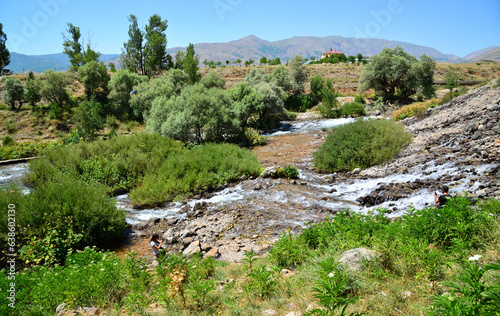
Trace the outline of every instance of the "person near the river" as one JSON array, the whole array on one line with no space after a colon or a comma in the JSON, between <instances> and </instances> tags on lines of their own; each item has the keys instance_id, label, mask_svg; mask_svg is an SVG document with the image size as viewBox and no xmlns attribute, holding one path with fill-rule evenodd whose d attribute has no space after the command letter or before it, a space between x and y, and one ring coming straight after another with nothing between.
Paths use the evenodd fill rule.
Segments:
<instances>
[{"instance_id":1,"label":"person near the river","mask_svg":"<svg viewBox=\"0 0 500 316\"><path fill-rule=\"evenodd\" d=\"M442 208L446 203L451 196L450 196L448 192L449 190L448 186L445 185L440 188L442 192L442 194L437 194L435 191L434 195L435 199L435 203L438 204L437 208Z\"/></svg>"},{"instance_id":2,"label":"person near the river","mask_svg":"<svg viewBox=\"0 0 500 316\"><path fill-rule=\"evenodd\" d=\"M153 233L150 240L150 246L152 247L154 254L157 259L158 257L159 259L161 246L162 246L164 241L160 239L159 235L157 233Z\"/></svg>"}]
</instances>

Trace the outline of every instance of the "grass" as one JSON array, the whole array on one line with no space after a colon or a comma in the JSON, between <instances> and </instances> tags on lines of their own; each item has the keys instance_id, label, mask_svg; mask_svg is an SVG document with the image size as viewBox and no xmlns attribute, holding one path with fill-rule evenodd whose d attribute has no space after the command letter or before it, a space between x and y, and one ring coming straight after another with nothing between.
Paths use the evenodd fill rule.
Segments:
<instances>
[{"instance_id":1,"label":"grass","mask_svg":"<svg viewBox=\"0 0 500 316\"><path fill-rule=\"evenodd\" d=\"M209 144L188 149L182 144L167 137L143 133L126 136L119 136L106 140L100 140L90 143L82 142L78 144L63 147L46 153L45 157L31 162L27 181L35 187L61 173L66 177L82 180L90 186L97 184L104 185L110 195L128 192L136 205L158 205L176 198L199 192L214 190L218 185L236 180L244 174L256 176L260 173L260 163L252 153L235 145L223 144Z\"/></svg>"},{"instance_id":2,"label":"grass","mask_svg":"<svg viewBox=\"0 0 500 316\"><path fill-rule=\"evenodd\" d=\"M53 149L62 145L58 142L52 142L41 142L19 143L11 143L7 146L5 145L0 147L0 160L4 160L35 157L42 155L47 150Z\"/></svg>"},{"instance_id":3,"label":"grass","mask_svg":"<svg viewBox=\"0 0 500 316\"><path fill-rule=\"evenodd\" d=\"M403 126L390 120L380 119L367 119L369 120L358 119L353 123L342 125L331 130L328 135L325 142L314 154L313 162L316 169L321 172L351 171L356 168L365 168L382 163L393 158L402 148L410 143L412 138L405 130Z\"/></svg>"},{"instance_id":4,"label":"grass","mask_svg":"<svg viewBox=\"0 0 500 316\"><path fill-rule=\"evenodd\" d=\"M424 102L418 102L407 105L406 105L395 111L390 115L397 121L405 119L405 118L420 115L426 112L428 108L431 108L436 106L439 102L439 100L434 98Z\"/></svg>"},{"instance_id":5,"label":"grass","mask_svg":"<svg viewBox=\"0 0 500 316\"><path fill-rule=\"evenodd\" d=\"M5 296L0 297L0 314L5 315L53 315L54 308L64 301L72 308L79 306L97 306L100 313L142 315L153 312L151 305L162 309L161 313L167 315L250 315L261 314L266 310L273 310L282 316L293 311L308 315L317 315L325 309L332 315L345 308L345 315L424 315L456 315L461 314L494 315L500 306L493 295L499 291L500 265L491 264L500 260L499 239L500 201L480 201L475 207L465 198L455 198L441 210L431 207L421 210L412 209L398 220L392 221L384 216L385 210L379 209L374 214L362 215L345 211L307 228L297 236L283 235L267 258L257 258L250 252L240 264L228 264L197 255L191 258L178 254L166 255L155 270L148 270L147 260L132 253L122 260L111 253L102 253L93 248L71 253L63 266L33 268L16 275L16 286L22 290L17 293L16 313L8 308ZM380 252L380 259L363 263L363 271L353 272L336 263L343 251L357 247L365 247ZM285 278L280 272L283 267L293 268L294 274ZM7 286L8 278L0 278L2 289ZM473 255L482 255L481 261L474 261Z\"/></svg>"}]
</instances>

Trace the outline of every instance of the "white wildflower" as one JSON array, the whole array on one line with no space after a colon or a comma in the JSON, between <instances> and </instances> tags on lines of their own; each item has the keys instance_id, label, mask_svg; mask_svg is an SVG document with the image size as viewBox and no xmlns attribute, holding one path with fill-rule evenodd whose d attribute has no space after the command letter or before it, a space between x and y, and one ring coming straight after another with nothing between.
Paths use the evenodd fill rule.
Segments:
<instances>
[{"instance_id":1,"label":"white wildflower","mask_svg":"<svg viewBox=\"0 0 500 316\"><path fill-rule=\"evenodd\" d=\"M333 273L335 272L330 272L328 275L328 277L333 278L335 274Z\"/></svg>"},{"instance_id":2,"label":"white wildflower","mask_svg":"<svg viewBox=\"0 0 500 316\"><path fill-rule=\"evenodd\" d=\"M474 256L469 258L468 260L471 261L477 261L481 259L482 257L482 255L476 255Z\"/></svg>"}]
</instances>

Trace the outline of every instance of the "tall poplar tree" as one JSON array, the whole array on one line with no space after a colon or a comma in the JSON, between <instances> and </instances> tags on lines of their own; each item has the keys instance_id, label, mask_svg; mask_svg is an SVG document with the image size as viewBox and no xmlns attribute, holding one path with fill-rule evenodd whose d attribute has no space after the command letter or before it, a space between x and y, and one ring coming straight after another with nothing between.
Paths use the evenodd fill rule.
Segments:
<instances>
[{"instance_id":1,"label":"tall poplar tree","mask_svg":"<svg viewBox=\"0 0 500 316\"><path fill-rule=\"evenodd\" d=\"M191 85L199 81L201 76L197 73L199 68L198 63L199 65L199 56L195 54L194 46L191 42L187 49L184 61L184 70L189 77Z\"/></svg>"},{"instance_id":2,"label":"tall poplar tree","mask_svg":"<svg viewBox=\"0 0 500 316\"><path fill-rule=\"evenodd\" d=\"M10 53L5 44L7 37L5 33L3 31L3 26L1 22L0 25L0 73L2 72L5 66L9 65L10 61Z\"/></svg>"},{"instance_id":3,"label":"tall poplar tree","mask_svg":"<svg viewBox=\"0 0 500 316\"><path fill-rule=\"evenodd\" d=\"M148 74L157 72L167 68L167 53L166 51L167 41L165 32L168 26L167 24L167 20L162 21L159 15L155 14L149 18L149 24L145 28L145 35L146 43L144 48L145 64L146 71Z\"/></svg>"},{"instance_id":4,"label":"tall poplar tree","mask_svg":"<svg viewBox=\"0 0 500 316\"><path fill-rule=\"evenodd\" d=\"M143 75L145 74L144 61L144 48L143 44L144 40L144 34L141 30L138 25L137 17L132 14L128 17L130 24L128 33L129 35L129 40L125 43L122 51L122 55L120 60L122 68L128 69L133 72L140 71Z\"/></svg>"}]
</instances>

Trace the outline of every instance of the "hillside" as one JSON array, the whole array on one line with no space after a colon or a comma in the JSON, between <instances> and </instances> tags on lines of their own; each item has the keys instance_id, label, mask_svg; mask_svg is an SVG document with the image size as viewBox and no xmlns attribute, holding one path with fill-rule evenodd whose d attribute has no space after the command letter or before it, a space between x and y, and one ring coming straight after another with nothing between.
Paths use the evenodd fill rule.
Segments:
<instances>
[{"instance_id":1,"label":"hillside","mask_svg":"<svg viewBox=\"0 0 500 316\"><path fill-rule=\"evenodd\" d=\"M68 56L62 53L55 54L39 55L27 55L11 52L11 61L8 66L13 72L18 73L27 72L31 69L33 72L40 73L46 71L44 70L52 69L56 71L62 71L67 70L70 64ZM105 62L112 59L117 58L120 54L101 54L100 60Z\"/></svg>"},{"instance_id":2,"label":"hillside","mask_svg":"<svg viewBox=\"0 0 500 316\"><path fill-rule=\"evenodd\" d=\"M491 50L487 51L487 52L476 57L471 61L474 61L488 60L493 61L500 61L500 46L498 46Z\"/></svg>"},{"instance_id":3,"label":"hillside","mask_svg":"<svg viewBox=\"0 0 500 316\"><path fill-rule=\"evenodd\" d=\"M468 60L469 61L477 59L480 56L498 47L494 46L490 46L492 47L485 48L471 53L463 57L464 60Z\"/></svg>"},{"instance_id":4,"label":"hillside","mask_svg":"<svg viewBox=\"0 0 500 316\"><path fill-rule=\"evenodd\" d=\"M200 55L200 60L209 60L220 61L242 59L242 60L253 59L257 61L263 56L274 58L278 57L285 60L299 54L307 58L314 57L319 58L323 52L327 51L331 48L338 50L348 55L355 55L360 53L366 56L371 56L379 53L383 48L388 47L393 48L400 45L404 50L413 55L419 57L424 54L435 58L440 62L453 60L459 57L452 55L446 55L433 48L403 42L378 39L367 39L347 38L339 36L319 37L308 36L298 37L298 36L287 39L272 42L264 40L252 35L238 40L225 43L203 43L194 45L196 53ZM169 54L186 48L177 47L169 49Z\"/></svg>"},{"instance_id":5,"label":"hillside","mask_svg":"<svg viewBox=\"0 0 500 316\"><path fill-rule=\"evenodd\" d=\"M319 58L323 52L327 51L331 48L338 50L348 55L356 55L360 53L367 57L377 54L385 47L393 48L400 45L406 52L418 57L424 54L435 58L438 62L455 63L465 62L467 58L474 58L484 53L491 53L495 51L482 50L469 54L464 59L452 54L445 54L431 47L422 46L404 42L375 39L369 39L347 38L339 36L318 37L308 36L295 37L271 42L252 35L241 39L224 43L203 43L195 44L195 51L200 57L200 62L205 60L221 61L224 65L226 60L234 61L238 59L245 60L253 59L257 65L261 57L274 58L279 57L283 62L298 54L307 58L314 57ZM42 72L48 69L61 70L67 70L69 63L67 56L61 53L45 55L25 55L11 52L11 63L8 67L17 73L30 70L37 72ZM113 62L118 70L120 68L119 59L120 54L103 54L100 59L107 64ZM168 53L173 55L180 50L186 50L183 47L168 48ZM500 60L498 57L490 56L492 60Z\"/></svg>"}]
</instances>

